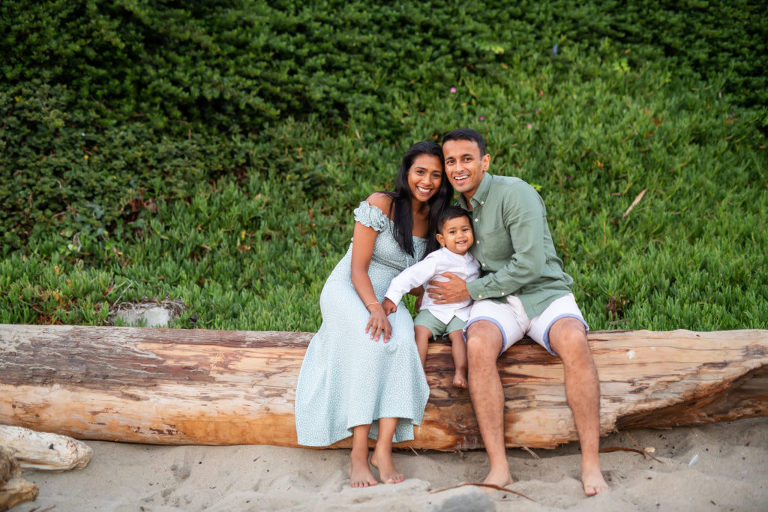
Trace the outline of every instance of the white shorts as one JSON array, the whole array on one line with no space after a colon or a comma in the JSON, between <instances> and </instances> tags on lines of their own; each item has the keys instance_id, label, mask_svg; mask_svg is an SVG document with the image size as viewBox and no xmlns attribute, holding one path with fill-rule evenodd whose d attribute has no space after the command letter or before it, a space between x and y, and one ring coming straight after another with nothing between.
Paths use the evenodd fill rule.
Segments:
<instances>
[{"instance_id":1,"label":"white shorts","mask_svg":"<svg viewBox=\"0 0 768 512\"><path fill-rule=\"evenodd\" d=\"M549 330L556 321L568 317L576 318L583 323L587 332L590 328L585 321L572 293L570 293L555 300L540 314L533 319L529 319L520 300L516 296L508 295L506 304L490 300L480 300L473 303L468 320L464 328L465 340L467 330L472 323L483 320L492 322L502 333L503 341L501 354L526 335L542 346L553 355L557 355L551 348L549 340Z\"/></svg>"}]
</instances>

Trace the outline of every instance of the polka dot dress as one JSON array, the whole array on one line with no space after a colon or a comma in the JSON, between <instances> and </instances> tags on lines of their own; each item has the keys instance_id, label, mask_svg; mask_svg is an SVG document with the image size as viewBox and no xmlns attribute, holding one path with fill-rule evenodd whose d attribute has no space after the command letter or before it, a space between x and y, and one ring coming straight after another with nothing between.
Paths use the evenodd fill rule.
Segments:
<instances>
[{"instance_id":1,"label":"polka dot dress","mask_svg":"<svg viewBox=\"0 0 768 512\"><path fill-rule=\"evenodd\" d=\"M322 325L311 341L303 361L296 392L295 413L298 443L307 446L327 446L352 435L352 428L359 425L372 424L370 437L377 439L377 419L391 417L399 418L394 437L395 443L413 439L413 425L421 422L429 394L429 389L422 369L414 339L414 326L407 308L401 303L389 319L393 330L389 343L371 340L365 330L369 314L351 282L351 245L345 256L337 265L324 285L320 298ZM414 257L405 254L392 236L393 223L380 209L363 201L354 212L355 220L379 232L368 272L378 300L382 302L389 283L400 271L422 259L427 240L414 237Z\"/></svg>"}]
</instances>

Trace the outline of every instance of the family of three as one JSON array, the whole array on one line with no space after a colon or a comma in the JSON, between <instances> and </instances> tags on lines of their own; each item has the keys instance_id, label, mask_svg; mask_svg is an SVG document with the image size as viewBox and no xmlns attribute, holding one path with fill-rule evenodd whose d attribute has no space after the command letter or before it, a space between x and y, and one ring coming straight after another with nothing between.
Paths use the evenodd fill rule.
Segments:
<instances>
[{"instance_id":1,"label":"family of three","mask_svg":"<svg viewBox=\"0 0 768 512\"><path fill-rule=\"evenodd\" d=\"M499 356L526 335L563 360L566 397L573 414L582 452L581 473L585 493L591 496L607 489L599 463L599 381L587 340L587 326L571 292L572 278L564 272L556 254L547 223L545 207L538 193L521 179L488 174L490 159L482 135L467 128L446 133L441 146L432 142L417 142L404 155L393 192L374 192L355 209L352 245L326 281L320 297L322 324L307 349L296 391L295 413L298 443L307 446L327 446L352 435L350 482L354 488L378 484L370 465L377 467L381 483L398 483L405 478L394 466L392 444L413 439L415 425L420 424L430 392L423 370L428 338L449 334L456 368L454 385L468 388L490 466L485 482L504 487L512 482L504 440L504 393L496 362ZM408 291L423 300L415 323L406 307L397 302ZM368 437L377 440L369 465ZM459 207L451 206L455 190Z\"/></svg>"}]
</instances>

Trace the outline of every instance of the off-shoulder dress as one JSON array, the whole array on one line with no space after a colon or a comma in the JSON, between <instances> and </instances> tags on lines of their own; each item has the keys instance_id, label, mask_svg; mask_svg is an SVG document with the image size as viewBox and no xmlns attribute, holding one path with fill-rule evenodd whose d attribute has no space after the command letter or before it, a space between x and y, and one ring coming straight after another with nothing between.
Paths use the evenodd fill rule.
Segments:
<instances>
[{"instance_id":1,"label":"off-shoulder dress","mask_svg":"<svg viewBox=\"0 0 768 512\"><path fill-rule=\"evenodd\" d=\"M327 446L352 435L352 428L359 425L372 424L370 438L377 439L378 418L399 418L394 437L395 442L413 440L414 426L420 424L429 395L429 388L422 368L414 339L413 321L406 307L400 303L396 312L388 316L392 327L392 335L388 343L374 341L364 332L370 316L351 281L351 246L327 279L320 296L322 325L309 344L301 369L296 392L295 413L298 443L307 446ZM393 223L379 208L364 201L354 211L355 220L378 231L368 273L378 300L382 301L392 279L403 270L421 259L426 248L426 239L414 237L414 257L402 251L392 234Z\"/></svg>"}]
</instances>

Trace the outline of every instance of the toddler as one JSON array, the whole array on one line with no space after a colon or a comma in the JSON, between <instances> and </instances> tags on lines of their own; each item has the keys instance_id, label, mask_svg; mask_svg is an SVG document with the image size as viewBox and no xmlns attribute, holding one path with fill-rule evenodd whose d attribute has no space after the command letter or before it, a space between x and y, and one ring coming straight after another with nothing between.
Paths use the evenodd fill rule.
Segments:
<instances>
[{"instance_id":1,"label":"toddler","mask_svg":"<svg viewBox=\"0 0 768 512\"><path fill-rule=\"evenodd\" d=\"M406 269L393 279L385 295L383 306L385 313L389 314L397 310L397 305L405 293L414 288L424 285L432 279L445 280L440 274L450 272L466 281L470 281L479 277L479 262L468 252L474 241L470 216L467 211L457 206L450 206L444 210L438 221L436 239L442 248L429 254L421 261ZM415 320L415 339L423 367L426 360L427 347L429 339L447 334L452 344L452 353L455 369L453 386L467 388L467 357L463 330L471 305L471 298L459 303L435 304L426 292L424 293L420 311Z\"/></svg>"}]
</instances>

